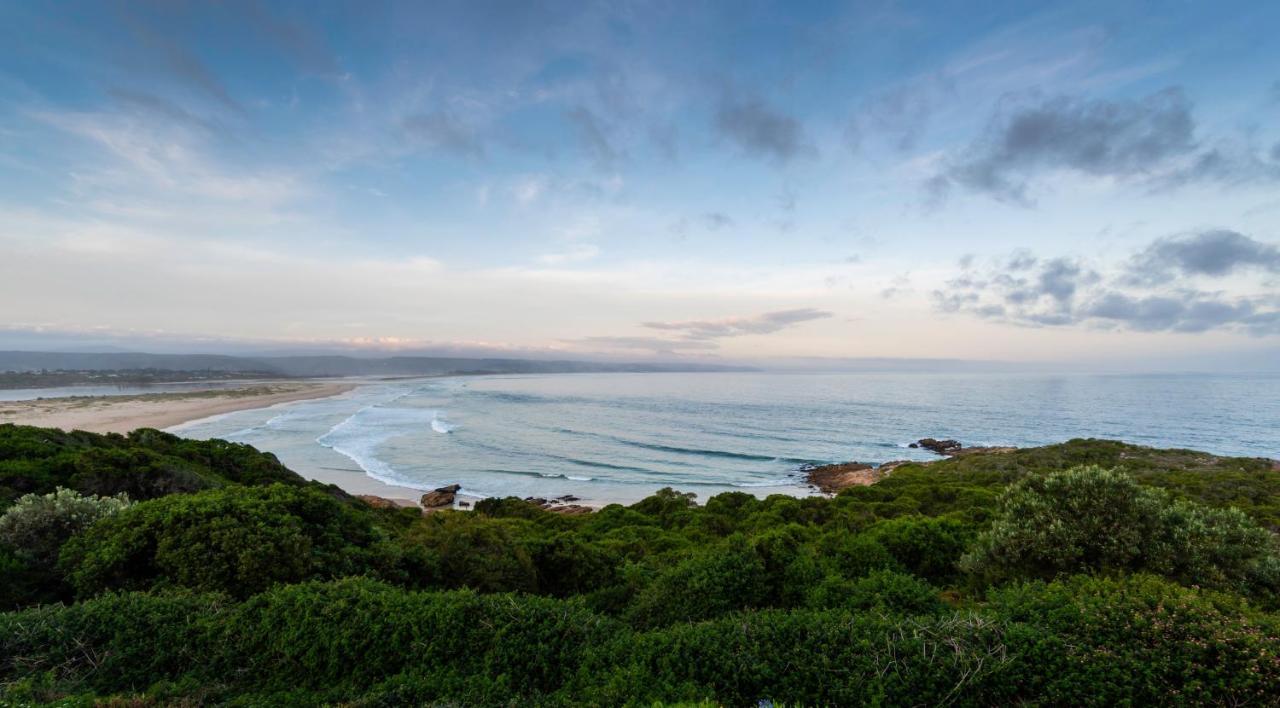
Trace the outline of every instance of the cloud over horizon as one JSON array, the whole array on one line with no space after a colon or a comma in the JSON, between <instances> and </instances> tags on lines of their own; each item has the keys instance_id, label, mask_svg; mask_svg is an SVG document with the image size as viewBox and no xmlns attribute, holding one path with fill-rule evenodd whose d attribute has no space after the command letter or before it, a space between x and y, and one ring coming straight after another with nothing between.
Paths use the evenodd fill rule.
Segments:
<instances>
[{"instance_id":1,"label":"cloud over horizon","mask_svg":"<svg viewBox=\"0 0 1280 708\"><path fill-rule=\"evenodd\" d=\"M967 313L986 320L1029 327L1101 327L1146 332L1200 333L1215 330L1238 330L1257 337L1280 334L1280 294L1272 290L1233 293L1199 289L1187 279L1197 275L1220 280L1240 267L1257 266L1273 272L1280 271L1276 247L1227 230L1211 230L1200 234L1159 238L1133 257L1124 270L1114 277L1104 277L1085 260L1064 258L1038 259L1027 253L1019 253L981 269L963 265L961 274L932 293L935 308L945 313Z\"/></svg>"}]
</instances>

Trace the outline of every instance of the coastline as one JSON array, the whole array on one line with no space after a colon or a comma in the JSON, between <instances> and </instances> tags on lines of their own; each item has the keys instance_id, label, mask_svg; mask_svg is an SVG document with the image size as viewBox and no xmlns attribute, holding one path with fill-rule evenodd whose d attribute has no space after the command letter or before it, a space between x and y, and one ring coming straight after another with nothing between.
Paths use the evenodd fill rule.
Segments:
<instances>
[{"instance_id":1,"label":"coastline","mask_svg":"<svg viewBox=\"0 0 1280 708\"><path fill-rule=\"evenodd\" d=\"M356 384L315 381L268 381L231 389L216 389L169 393L107 396L80 396L0 402L0 422L103 433L126 433L139 428L164 429L223 414L343 394L356 388Z\"/></svg>"}]
</instances>

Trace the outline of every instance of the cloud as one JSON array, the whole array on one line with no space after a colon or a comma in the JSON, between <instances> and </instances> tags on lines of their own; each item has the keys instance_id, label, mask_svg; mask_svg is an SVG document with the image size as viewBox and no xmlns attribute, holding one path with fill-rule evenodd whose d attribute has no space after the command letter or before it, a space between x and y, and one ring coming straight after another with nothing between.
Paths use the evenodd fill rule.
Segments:
<instances>
[{"instance_id":1,"label":"cloud","mask_svg":"<svg viewBox=\"0 0 1280 708\"><path fill-rule=\"evenodd\" d=\"M565 341L572 343L606 347L612 349L618 349L650 352L661 355L669 355L678 354L683 351L704 351L717 349L719 345L713 342L692 340L679 340L656 337L630 336L590 336L583 338Z\"/></svg>"},{"instance_id":2,"label":"cloud","mask_svg":"<svg viewBox=\"0 0 1280 708\"><path fill-rule=\"evenodd\" d=\"M1068 169L1095 176L1124 178L1150 175L1156 167L1175 157L1190 154L1195 148L1194 129L1190 102L1179 88L1169 88L1137 100L1088 100L1065 96L1046 99L1030 105L1016 105L993 116L986 132L939 177L947 182L1009 202L1030 203L1030 182L1041 170Z\"/></svg>"},{"instance_id":3,"label":"cloud","mask_svg":"<svg viewBox=\"0 0 1280 708\"><path fill-rule=\"evenodd\" d=\"M852 152L861 151L868 137L884 137L894 150L907 151L914 149L941 103L954 98L954 88L950 79L943 75L932 75L880 93L864 103L851 118L845 128L845 141Z\"/></svg>"},{"instance_id":4,"label":"cloud","mask_svg":"<svg viewBox=\"0 0 1280 708\"><path fill-rule=\"evenodd\" d=\"M954 186L985 194L1004 202L1031 205L1036 178L1055 171L1069 171L1095 177L1138 182L1156 191L1197 183L1232 185L1280 181L1280 157L1238 136L1218 136L1204 142L1197 137L1191 102L1179 87L1170 87L1140 98L1109 100L1067 96L1027 99L1010 98L999 105L983 134L964 149L945 160L943 169L925 182L926 200L934 205L946 199Z\"/></svg>"},{"instance_id":5,"label":"cloud","mask_svg":"<svg viewBox=\"0 0 1280 708\"><path fill-rule=\"evenodd\" d=\"M1218 230L1195 235L1160 238L1135 255L1117 277L1105 278L1086 261L1062 258L1039 259L1023 251L983 269L967 268L932 294L935 308L941 312L971 314L980 318L1023 326L1086 326L1146 331L1201 332L1219 329L1232 329L1259 336L1280 334L1280 296L1245 292L1230 294L1193 288L1185 280L1191 276L1221 278L1252 266L1280 273L1280 251L1274 246L1262 243L1232 231Z\"/></svg>"},{"instance_id":6,"label":"cloud","mask_svg":"<svg viewBox=\"0 0 1280 708\"><path fill-rule=\"evenodd\" d=\"M233 112L243 114L245 109L232 95L215 73L188 48L188 43L176 40L165 31L157 31L135 16L131 23L135 36L139 41L139 46L150 51L147 61L151 68L157 68L214 99Z\"/></svg>"},{"instance_id":7,"label":"cloud","mask_svg":"<svg viewBox=\"0 0 1280 708\"><path fill-rule=\"evenodd\" d=\"M220 132L221 128L218 124L194 114L171 101L147 92L118 87L114 87L107 90L108 95L119 103L130 108L144 110L172 122L214 133Z\"/></svg>"},{"instance_id":8,"label":"cloud","mask_svg":"<svg viewBox=\"0 0 1280 708\"><path fill-rule=\"evenodd\" d=\"M581 244L567 251L542 255L537 258L538 262L545 265L562 265L587 261L599 256L600 250L598 246L591 244Z\"/></svg>"},{"instance_id":9,"label":"cloud","mask_svg":"<svg viewBox=\"0 0 1280 708\"><path fill-rule=\"evenodd\" d=\"M1178 276L1197 276L1220 277L1251 268L1280 274L1280 247L1264 243L1234 231L1220 229L1162 238L1155 241L1134 257L1129 267L1130 279L1136 283L1156 283L1167 282Z\"/></svg>"},{"instance_id":10,"label":"cloud","mask_svg":"<svg viewBox=\"0 0 1280 708\"><path fill-rule=\"evenodd\" d=\"M656 354L677 354L683 351L707 351L719 349L718 339L741 336L771 334L804 322L832 317L832 313L812 308L799 308L789 310L775 311L747 317L733 317L716 320L703 320L642 323L644 327L671 334L667 336L592 336L569 341L573 343L621 349L652 352Z\"/></svg>"},{"instance_id":11,"label":"cloud","mask_svg":"<svg viewBox=\"0 0 1280 708\"><path fill-rule=\"evenodd\" d=\"M775 311L749 317L734 317L717 320L699 320L668 322L644 322L643 326L652 329L679 333L685 339L702 340L749 335L770 334L804 322L832 317L831 312L810 308L799 308L789 310Z\"/></svg>"},{"instance_id":12,"label":"cloud","mask_svg":"<svg viewBox=\"0 0 1280 708\"><path fill-rule=\"evenodd\" d=\"M244 4L245 11L239 15L248 20L248 24L270 41L301 70L318 75L334 75L340 72L338 59L317 33L302 23L278 17L260 1L251 0Z\"/></svg>"},{"instance_id":13,"label":"cloud","mask_svg":"<svg viewBox=\"0 0 1280 708\"><path fill-rule=\"evenodd\" d=\"M730 216L721 212L708 212L702 215L701 220L707 229L714 231L733 226L735 222Z\"/></svg>"},{"instance_id":14,"label":"cloud","mask_svg":"<svg viewBox=\"0 0 1280 708\"><path fill-rule=\"evenodd\" d=\"M1116 291L1108 291L1100 294L1081 311L1080 315L1106 323L1112 323L1140 331L1202 332L1231 325L1239 325L1259 335L1280 333L1280 311L1273 309L1262 311L1265 304L1249 299L1224 300L1204 293L1186 292L1179 296L1160 295L1136 296Z\"/></svg>"},{"instance_id":15,"label":"cloud","mask_svg":"<svg viewBox=\"0 0 1280 708\"><path fill-rule=\"evenodd\" d=\"M786 163L803 153L813 150L805 141L800 123L795 119L771 107L758 97L748 98L738 98L726 96L717 107L714 120L714 127L720 134L734 143L747 154Z\"/></svg>"},{"instance_id":16,"label":"cloud","mask_svg":"<svg viewBox=\"0 0 1280 708\"><path fill-rule=\"evenodd\" d=\"M586 108L579 106L567 112L567 118L575 128L579 143L594 163L599 169L608 171L615 168L620 158L620 154L613 146L608 138L600 121L593 112Z\"/></svg>"},{"instance_id":17,"label":"cloud","mask_svg":"<svg viewBox=\"0 0 1280 708\"><path fill-rule=\"evenodd\" d=\"M406 136L419 145L427 148L447 151L461 156L478 158L484 156L484 148L472 128L459 121L456 116L444 111L434 111L408 116L402 123L402 128Z\"/></svg>"}]
</instances>

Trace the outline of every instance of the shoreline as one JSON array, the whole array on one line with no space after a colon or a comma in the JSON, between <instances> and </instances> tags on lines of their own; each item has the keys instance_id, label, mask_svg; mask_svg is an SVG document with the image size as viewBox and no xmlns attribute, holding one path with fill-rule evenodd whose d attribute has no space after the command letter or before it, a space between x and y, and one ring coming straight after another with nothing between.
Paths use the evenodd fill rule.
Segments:
<instances>
[{"instance_id":1,"label":"shoreline","mask_svg":"<svg viewBox=\"0 0 1280 708\"><path fill-rule=\"evenodd\" d=\"M340 395L356 388L357 384L310 380L306 381L265 381L238 388L223 388L167 393L123 395L79 396L0 402L0 422L100 433L126 433L139 428L166 429L229 413Z\"/></svg>"}]
</instances>

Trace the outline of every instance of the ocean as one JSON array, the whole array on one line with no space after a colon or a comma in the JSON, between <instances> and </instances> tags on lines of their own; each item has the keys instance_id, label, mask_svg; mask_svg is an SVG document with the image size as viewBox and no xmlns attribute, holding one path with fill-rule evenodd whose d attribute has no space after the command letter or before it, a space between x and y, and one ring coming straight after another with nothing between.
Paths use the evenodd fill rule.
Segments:
<instances>
[{"instance_id":1,"label":"ocean","mask_svg":"<svg viewBox=\"0 0 1280 708\"><path fill-rule=\"evenodd\" d=\"M422 491L456 483L470 496L552 497L570 494L592 503L634 502L666 486L697 494L700 500L724 491L801 495L813 493L802 481L804 465L849 461L876 463L899 459L934 460L933 454L906 446L920 437L956 438L966 445L1040 446L1077 437L1111 438L1144 445L1188 448L1229 455L1280 457L1280 375L1055 375L876 373L824 374L776 373L667 373L661 374L570 374L457 377L371 382L341 396L233 413L177 426L174 433L195 438L225 438L272 452L297 472L373 493L369 479Z\"/></svg>"}]
</instances>

